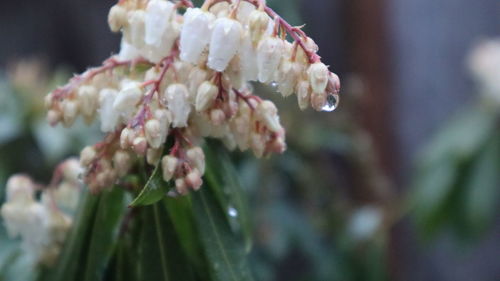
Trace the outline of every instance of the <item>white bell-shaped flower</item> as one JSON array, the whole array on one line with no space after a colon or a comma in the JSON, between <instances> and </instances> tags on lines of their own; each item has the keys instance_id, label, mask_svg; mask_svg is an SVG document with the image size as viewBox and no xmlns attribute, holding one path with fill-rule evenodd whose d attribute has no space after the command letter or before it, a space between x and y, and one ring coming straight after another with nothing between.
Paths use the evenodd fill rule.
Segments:
<instances>
[{"instance_id":1,"label":"white bell-shaped flower","mask_svg":"<svg viewBox=\"0 0 500 281\"><path fill-rule=\"evenodd\" d=\"M242 39L241 47L239 52L241 68L243 79L247 81L256 81L258 78L258 66L256 58L257 56L257 51L253 44L250 36L248 32L246 32Z\"/></svg>"},{"instance_id":2,"label":"white bell-shaped flower","mask_svg":"<svg viewBox=\"0 0 500 281\"><path fill-rule=\"evenodd\" d=\"M107 133L105 132L110 132L114 131L119 122L120 118L120 112L114 110L113 105L116 98L118 94L118 91L111 89L104 89L100 91L99 104L100 102L101 124L101 131Z\"/></svg>"},{"instance_id":3,"label":"white bell-shaped flower","mask_svg":"<svg viewBox=\"0 0 500 281\"><path fill-rule=\"evenodd\" d=\"M133 81L127 81L123 83L122 88L116 97L113 103L113 109L124 117L129 117L136 111L136 106L139 102L142 96L142 91L140 87L140 83Z\"/></svg>"},{"instance_id":4,"label":"white bell-shaped flower","mask_svg":"<svg viewBox=\"0 0 500 281\"><path fill-rule=\"evenodd\" d=\"M189 102L189 92L186 86L182 84L171 84L165 91L165 98L167 102L168 108L172 114L172 127L176 128L185 127L187 126L187 122L191 111L191 106Z\"/></svg>"},{"instance_id":5,"label":"white bell-shaped flower","mask_svg":"<svg viewBox=\"0 0 500 281\"><path fill-rule=\"evenodd\" d=\"M184 25L181 32L180 39L180 58L185 61L195 64L197 64L203 51L210 41L212 24L215 20L215 16L211 13L198 8L188 8L184 16Z\"/></svg>"},{"instance_id":6,"label":"white bell-shaped flower","mask_svg":"<svg viewBox=\"0 0 500 281\"><path fill-rule=\"evenodd\" d=\"M149 0L146 10L145 19L145 43L149 45L154 45L159 46L162 38L164 34L167 30L174 10L174 4L171 2L163 0Z\"/></svg>"},{"instance_id":7,"label":"white bell-shaped flower","mask_svg":"<svg viewBox=\"0 0 500 281\"><path fill-rule=\"evenodd\" d=\"M281 61L284 44L282 39L273 36L269 36L262 40L258 46L257 55L257 60L259 72L259 81L262 83L267 83L271 82L274 77L275 72L277 71Z\"/></svg>"},{"instance_id":8,"label":"white bell-shaped flower","mask_svg":"<svg viewBox=\"0 0 500 281\"><path fill-rule=\"evenodd\" d=\"M218 18L215 22L211 38L208 65L212 69L221 72L225 70L231 60L236 54L239 48L243 29L241 25L238 21L228 18Z\"/></svg>"}]
</instances>

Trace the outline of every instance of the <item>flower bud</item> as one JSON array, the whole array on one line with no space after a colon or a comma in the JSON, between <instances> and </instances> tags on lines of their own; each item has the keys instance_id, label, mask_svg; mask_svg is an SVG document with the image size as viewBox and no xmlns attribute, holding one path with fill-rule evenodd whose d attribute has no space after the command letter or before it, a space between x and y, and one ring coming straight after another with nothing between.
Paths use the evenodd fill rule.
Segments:
<instances>
[{"instance_id":1,"label":"flower bud","mask_svg":"<svg viewBox=\"0 0 500 281\"><path fill-rule=\"evenodd\" d=\"M162 155L162 149L153 149L151 148L147 150L147 152L146 159L148 164L152 165L156 165L160 160Z\"/></svg>"},{"instance_id":2,"label":"flower bud","mask_svg":"<svg viewBox=\"0 0 500 281\"><path fill-rule=\"evenodd\" d=\"M169 155L163 157L162 162L162 169L163 179L168 182L169 181L173 178L177 169L177 166L179 161L176 157Z\"/></svg>"},{"instance_id":3,"label":"flower bud","mask_svg":"<svg viewBox=\"0 0 500 281\"><path fill-rule=\"evenodd\" d=\"M184 16L184 24L181 32L179 45L181 51L180 58L185 61L195 64L197 64L203 51L209 42L211 35L211 30L215 17L213 14L198 8L188 8Z\"/></svg>"},{"instance_id":4,"label":"flower bud","mask_svg":"<svg viewBox=\"0 0 500 281\"><path fill-rule=\"evenodd\" d=\"M119 177L123 177L124 176L128 173L131 168L133 163L130 155L127 151L119 150L114 154L113 159L113 166Z\"/></svg>"},{"instance_id":5,"label":"flower bud","mask_svg":"<svg viewBox=\"0 0 500 281\"><path fill-rule=\"evenodd\" d=\"M62 102L63 120L63 122L64 126L68 127L72 125L75 121L78 114L79 109L79 105L77 101L73 100L66 100Z\"/></svg>"},{"instance_id":6,"label":"flower bud","mask_svg":"<svg viewBox=\"0 0 500 281\"><path fill-rule=\"evenodd\" d=\"M221 126L224 122L226 120L226 116L223 110L219 109L213 109L210 113L210 120L213 124L217 126Z\"/></svg>"},{"instance_id":7,"label":"flower bud","mask_svg":"<svg viewBox=\"0 0 500 281\"><path fill-rule=\"evenodd\" d=\"M311 96L311 105L314 109L318 111L322 111L327 101L327 94L325 93L313 93Z\"/></svg>"},{"instance_id":8,"label":"flower bud","mask_svg":"<svg viewBox=\"0 0 500 281\"><path fill-rule=\"evenodd\" d=\"M200 112L204 111L208 109L212 106L216 99L219 91L218 87L211 82L209 81L205 81L199 87L197 92L196 101L195 105L196 111Z\"/></svg>"},{"instance_id":9,"label":"flower bud","mask_svg":"<svg viewBox=\"0 0 500 281\"><path fill-rule=\"evenodd\" d=\"M174 10L174 5L171 1L157 0L152 0L147 3L145 18L145 40L146 44L159 46L162 38L167 29Z\"/></svg>"},{"instance_id":10,"label":"flower bud","mask_svg":"<svg viewBox=\"0 0 500 281\"><path fill-rule=\"evenodd\" d=\"M134 151L139 155L145 155L148 147L148 144L146 138L142 137L139 137L135 138L132 144Z\"/></svg>"},{"instance_id":11,"label":"flower bud","mask_svg":"<svg viewBox=\"0 0 500 281\"><path fill-rule=\"evenodd\" d=\"M199 170L195 168L190 172L188 174L185 179L185 182L188 187L190 187L195 190L199 190L201 187L203 183L201 176L201 174Z\"/></svg>"},{"instance_id":12,"label":"flower bud","mask_svg":"<svg viewBox=\"0 0 500 281\"><path fill-rule=\"evenodd\" d=\"M79 177L83 171L82 167L80 164L79 160L75 158L70 158L62 163L62 171L64 176L64 180L68 182L70 182L74 184L78 184L79 180Z\"/></svg>"},{"instance_id":13,"label":"flower bud","mask_svg":"<svg viewBox=\"0 0 500 281\"><path fill-rule=\"evenodd\" d=\"M190 94L189 98L190 102L194 103L196 99L198 91L199 88L202 83L207 80L208 76L208 75L207 71L198 67L194 67L190 72L188 78L189 92Z\"/></svg>"},{"instance_id":14,"label":"flower bud","mask_svg":"<svg viewBox=\"0 0 500 281\"><path fill-rule=\"evenodd\" d=\"M186 183L185 179L179 178L180 179L176 179L175 182L177 193L181 195L187 195L188 193L188 187Z\"/></svg>"},{"instance_id":15,"label":"flower bud","mask_svg":"<svg viewBox=\"0 0 500 281\"><path fill-rule=\"evenodd\" d=\"M143 48L144 44L145 24L145 11L141 10L134 10L128 13L128 21L129 25L127 26L128 31L123 33L128 42L136 48L139 49Z\"/></svg>"},{"instance_id":16,"label":"flower bud","mask_svg":"<svg viewBox=\"0 0 500 281\"><path fill-rule=\"evenodd\" d=\"M120 146L122 149L126 149L130 147L132 144L133 140L135 137L134 131L133 130L128 128L124 128L121 133L120 138Z\"/></svg>"},{"instance_id":17,"label":"flower bud","mask_svg":"<svg viewBox=\"0 0 500 281\"><path fill-rule=\"evenodd\" d=\"M110 132L114 131L120 120L120 112L117 112L113 107L114 102L118 93L115 89L104 89L100 91L100 98L99 96L101 119L101 131L107 133L105 132Z\"/></svg>"},{"instance_id":18,"label":"flower bud","mask_svg":"<svg viewBox=\"0 0 500 281\"><path fill-rule=\"evenodd\" d=\"M235 20L227 18L220 18L215 21L213 32L211 38L208 62L208 66L216 71L221 72L225 70L231 60L236 54L239 48L241 38L243 29L240 23Z\"/></svg>"},{"instance_id":19,"label":"flower bud","mask_svg":"<svg viewBox=\"0 0 500 281\"><path fill-rule=\"evenodd\" d=\"M251 37L252 45L257 46L262 37L265 33L267 30L270 19L266 12L259 10L255 10L250 14L249 19L249 29Z\"/></svg>"},{"instance_id":20,"label":"flower bud","mask_svg":"<svg viewBox=\"0 0 500 281\"><path fill-rule=\"evenodd\" d=\"M256 158L261 158L264 156L265 148L266 148L265 143L261 135L255 132L253 132L250 138L251 144L252 149Z\"/></svg>"},{"instance_id":21,"label":"flower bud","mask_svg":"<svg viewBox=\"0 0 500 281\"><path fill-rule=\"evenodd\" d=\"M241 47L239 51L240 62L241 70L243 76L243 80L248 81L254 81L258 80L258 66L256 58L257 56L257 51L253 44L250 36L248 30L243 37Z\"/></svg>"},{"instance_id":22,"label":"flower bud","mask_svg":"<svg viewBox=\"0 0 500 281\"><path fill-rule=\"evenodd\" d=\"M29 177L22 175L15 175L10 177L6 184L7 188L7 202L14 202L12 201L21 202L32 202L34 197L34 191L35 187L33 182Z\"/></svg>"},{"instance_id":23,"label":"flower bud","mask_svg":"<svg viewBox=\"0 0 500 281\"><path fill-rule=\"evenodd\" d=\"M53 110L49 110L47 114L47 120L50 125L53 126L57 125L61 120L62 119L62 115L59 111Z\"/></svg>"},{"instance_id":24,"label":"flower bud","mask_svg":"<svg viewBox=\"0 0 500 281\"><path fill-rule=\"evenodd\" d=\"M188 99L190 95L186 86L182 84L171 84L165 91L165 96L168 104L168 108L172 114L172 126L175 128L186 127L189 115L191 111L191 106Z\"/></svg>"},{"instance_id":25,"label":"flower bud","mask_svg":"<svg viewBox=\"0 0 500 281\"><path fill-rule=\"evenodd\" d=\"M114 5L110 10L110 11L108 15L108 23L111 30L111 31L116 32L120 31L121 28L127 24L127 11L125 7L121 5Z\"/></svg>"},{"instance_id":26,"label":"flower bud","mask_svg":"<svg viewBox=\"0 0 500 281\"><path fill-rule=\"evenodd\" d=\"M281 131L282 129L279 118L277 109L275 105L270 101L262 101L256 109L256 113L259 119L271 132L275 132L276 133Z\"/></svg>"},{"instance_id":27,"label":"flower bud","mask_svg":"<svg viewBox=\"0 0 500 281\"><path fill-rule=\"evenodd\" d=\"M257 55L257 60L259 72L259 81L262 83L268 83L272 81L281 61L283 46L283 42L280 38L269 36L262 40L258 46Z\"/></svg>"},{"instance_id":28,"label":"flower bud","mask_svg":"<svg viewBox=\"0 0 500 281\"><path fill-rule=\"evenodd\" d=\"M314 93L323 93L326 89L328 83L329 77L329 73L328 67L324 64L319 62L311 65L308 70L309 81Z\"/></svg>"},{"instance_id":29,"label":"flower bud","mask_svg":"<svg viewBox=\"0 0 500 281\"><path fill-rule=\"evenodd\" d=\"M301 65L296 62L292 62L287 59L282 62L279 68L278 77L278 91L283 95L281 96L287 97L294 93L296 86L298 78L302 70Z\"/></svg>"},{"instance_id":30,"label":"flower bud","mask_svg":"<svg viewBox=\"0 0 500 281\"><path fill-rule=\"evenodd\" d=\"M87 118L93 118L94 115L98 105L99 98L97 90L94 86L86 85L82 86L78 89L78 99L80 103L80 109L83 116Z\"/></svg>"},{"instance_id":31,"label":"flower bud","mask_svg":"<svg viewBox=\"0 0 500 281\"><path fill-rule=\"evenodd\" d=\"M150 146L154 148L159 148L161 145L160 125L159 121L155 119L151 119L146 122L145 127L145 132L146 138Z\"/></svg>"},{"instance_id":32,"label":"flower bud","mask_svg":"<svg viewBox=\"0 0 500 281\"><path fill-rule=\"evenodd\" d=\"M80 156L80 164L85 167L88 166L95 160L97 153L93 147L89 146L87 146L81 151Z\"/></svg>"},{"instance_id":33,"label":"flower bud","mask_svg":"<svg viewBox=\"0 0 500 281\"><path fill-rule=\"evenodd\" d=\"M297 96L299 107L302 111L308 108L310 104L310 83L304 80L300 81L297 85Z\"/></svg>"},{"instance_id":34,"label":"flower bud","mask_svg":"<svg viewBox=\"0 0 500 281\"><path fill-rule=\"evenodd\" d=\"M206 163L205 162L205 155L203 151L200 147L193 147L193 148L188 149L186 154L189 162L197 169L199 170L201 174L205 174L205 167Z\"/></svg>"},{"instance_id":35,"label":"flower bud","mask_svg":"<svg viewBox=\"0 0 500 281\"><path fill-rule=\"evenodd\" d=\"M113 110L117 112L121 115L126 117L130 117L136 110L136 106L139 102L142 96L142 91L138 82L132 82L126 81L121 90L116 97L113 103Z\"/></svg>"}]
</instances>

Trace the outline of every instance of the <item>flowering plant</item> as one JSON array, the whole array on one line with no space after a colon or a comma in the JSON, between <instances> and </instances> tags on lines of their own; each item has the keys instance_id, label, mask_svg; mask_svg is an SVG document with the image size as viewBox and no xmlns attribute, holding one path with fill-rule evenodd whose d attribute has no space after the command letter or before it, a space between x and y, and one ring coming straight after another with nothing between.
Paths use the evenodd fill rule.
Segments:
<instances>
[{"instance_id":1,"label":"flowering plant","mask_svg":"<svg viewBox=\"0 0 500 281\"><path fill-rule=\"evenodd\" d=\"M231 173L230 168L207 167L205 153L202 147L205 138L221 139L228 149L252 150L257 158L286 151L285 130L281 125L276 106L253 93L252 81L273 85L285 97L296 94L300 109L311 107L319 111L332 111L338 106L340 85L339 79L319 58L317 45L298 27L293 27L267 6L264 0L208 0L198 9L188 0L173 2L162 0L120 0L110 11L108 20L111 30L123 34L120 52L104 61L102 66L90 69L72 78L69 83L56 89L46 97L47 117L51 125L61 124L69 128L80 115L88 124L100 118L100 128L106 135L101 142L83 149L79 160L81 168L73 161L62 163L49 187L55 188L69 181L78 186L78 173L94 195L108 189L114 189L101 196L114 198L115 202L127 202L126 197L114 185L139 193L130 205L135 207L149 205L164 200L167 193L172 197L179 197L202 187L204 174L211 169L213 174ZM9 181L7 202L2 208L2 215L13 235L19 234L27 241L34 237L31 229L23 226L43 226L50 237L54 228L63 230L59 238L47 239L38 244L51 247L57 256L72 219L62 213L52 191L38 186L25 176L15 176ZM217 210L211 204L211 197L225 196L219 193L209 194L205 191L200 195L193 196L193 208L204 208L199 213L205 212L212 224L208 226L198 219L200 229L216 225L211 214ZM128 231L133 212L123 219L117 210L113 222L121 222L121 232ZM44 212L26 212L26 219L19 219L18 209L25 210L27 205L43 208ZM247 273L239 273L225 267L230 280L247 280ZM36 189L43 189L42 202L37 204L33 195ZM169 206L183 207L184 197L170 202ZM96 208L95 202L86 197L86 208ZM157 204L150 215L160 221ZM229 219L237 216L237 209L229 207ZM209 173L207 185L218 185ZM221 270L214 264L212 269L220 278ZM41 220L31 223L29 218L40 215ZM228 253L224 252L220 255L229 265ZM171 217L175 231L179 219ZM212 157L223 161L223 156L213 153ZM166 183L173 181L175 188L169 189ZM35 254L38 259L46 261L42 254ZM146 181L136 175L149 175ZM67 180L65 174L74 175ZM54 216L42 215L46 211Z\"/></svg>"}]
</instances>

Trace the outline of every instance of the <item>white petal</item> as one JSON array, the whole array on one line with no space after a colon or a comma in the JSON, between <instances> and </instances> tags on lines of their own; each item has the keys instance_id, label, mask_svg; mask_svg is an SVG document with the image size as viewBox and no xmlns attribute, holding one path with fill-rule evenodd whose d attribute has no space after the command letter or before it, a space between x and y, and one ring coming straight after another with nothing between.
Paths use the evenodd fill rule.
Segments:
<instances>
[{"instance_id":1,"label":"white petal","mask_svg":"<svg viewBox=\"0 0 500 281\"><path fill-rule=\"evenodd\" d=\"M195 64L197 64L203 51L209 42L211 35L211 28L215 20L215 16L209 12L205 12L198 8L188 8L184 16L185 21L181 32L180 41L180 48L181 52L180 56L182 60Z\"/></svg>"},{"instance_id":2,"label":"white petal","mask_svg":"<svg viewBox=\"0 0 500 281\"><path fill-rule=\"evenodd\" d=\"M174 4L171 2L163 0L151 0L148 4L146 9L145 20L145 40L146 44L151 45L159 46L162 38L167 29L174 10Z\"/></svg>"}]
</instances>

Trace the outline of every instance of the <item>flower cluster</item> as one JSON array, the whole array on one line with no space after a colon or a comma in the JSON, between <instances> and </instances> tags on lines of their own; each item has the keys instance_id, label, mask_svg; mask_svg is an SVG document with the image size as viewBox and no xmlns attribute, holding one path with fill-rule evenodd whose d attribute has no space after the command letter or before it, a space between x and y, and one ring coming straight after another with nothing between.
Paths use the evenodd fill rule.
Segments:
<instances>
[{"instance_id":1,"label":"flower cluster","mask_svg":"<svg viewBox=\"0 0 500 281\"><path fill-rule=\"evenodd\" d=\"M178 194L185 194L192 189L197 190L202 184L205 162L200 145L205 137L220 138L229 149L252 150L258 158L286 150L285 131L280 122L276 105L252 93L251 80L274 85L283 96L297 95L299 107L304 110L310 106L319 111L331 111L337 107L340 79L319 60L317 45L298 27L293 27L271 10L263 0L208 0L199 8L195 8L189 0L174 2L163 0L120 0L110 11L108 20L111 30L123 34L120 52L105 61L103 65L76 76L66 85L47 95L48 119L53 126L59 123L70 127L79 115L90 123L99 115L102 132L108 133L103 141L82 151L81 162L85 168L84 179L92 191L97 192L112 185L132 169L137 159L143 158L151 165L161 165L165 181L174 180ZM164 155L167 139L173 140L171 149Z\"/></svg>"},{"instance_id":2,"label":"flower cluster","mask_svg":"<svg viewBox=\"0 0 500 281\"><path fill-rule=\"evenodd\" d=\"M80 186L78 176L82 171L77 159L64 161L56 171L56 176L50 186L46 188L36 185L29 177L22 175L11 176L7 184L7 200L2 206L0 212L10 236L15 237L20 236L22 240L22 247L28 256L35 262L49 265L55 262L63 245L67 233L71 225L72 221L70 214L76 207L80 192ZM40 201L35 198L36 190L41 190Z\"/></svg>"},{"instance_id":3,"label":"flower cluster","mask_svg":"<svg viewBox=\"0 0 500 281\"><path fill-rule=\"evenodd\" d=\"M498 39L484 42L475 48L470 57L469 62L469 66L472 72L480 83L483 88L483 93L487 99L499 105L500 105L500 81L499 77L500 73L500 40Z\"/></svg>"}]
</instances>

